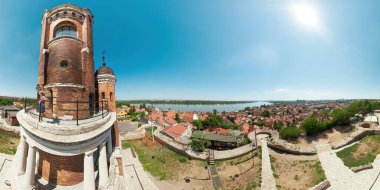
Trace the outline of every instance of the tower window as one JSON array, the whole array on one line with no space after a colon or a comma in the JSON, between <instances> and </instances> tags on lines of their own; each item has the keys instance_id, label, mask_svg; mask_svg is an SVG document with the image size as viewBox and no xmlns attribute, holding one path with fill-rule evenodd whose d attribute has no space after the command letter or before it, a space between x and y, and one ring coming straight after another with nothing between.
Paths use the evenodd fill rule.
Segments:
<instances>
[{"instance_id":1,"label":"tower window","mask_svg":"<svg viewBox=\"0 0 380 190\"><path fill-rule=\"evenodd\" d=\"M67 68L68 66L68 62L65 60L64 60L60 62L60 66L63 68Z\"/></svg>"},{"instance_id":2,"label":"tower window","mask_svg":"<svg viewBox=\"0 0 380 190\"><path fill-rule=\"evenodd\" d=\"M75 28L70 26L65 26L58 28L55 32L55 37L66 36L70 36L77 37L77 33Z\"/></svg>"}]
</instances>

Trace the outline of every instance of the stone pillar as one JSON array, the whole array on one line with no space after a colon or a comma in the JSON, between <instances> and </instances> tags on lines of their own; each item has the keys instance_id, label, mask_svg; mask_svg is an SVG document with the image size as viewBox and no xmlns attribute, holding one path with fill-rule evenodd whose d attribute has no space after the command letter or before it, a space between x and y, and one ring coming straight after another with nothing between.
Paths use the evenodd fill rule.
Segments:
<instances>
[{"instance_id":1,"label":"stone pillar","mask_svg":"<svg viewBox=\"0 0 380 190\"><path fill-rule=\"evenodd\" d=\"M107 143L107 152L108 156L111 156L112 152L112 135L110 132L109 137Z\"/></svg>"},{"instance_id":2,"label":"stone pillar","mask_svg":"<svg viewBox=\"0 0 380 190\"><path fill-rule=\"evenodd\" d=\"M20 141L20 145L18 157L18 164L19 162L18 169L18 175L21 175L25 173L26 166L27 150L27 144L24 137L22 136L21 135Z\"/></svg>"},{"instance_id":3,"label":"stone pillar","mask_svg":"<svg viewBox=\"0 0 380 190\"><path fill-rule=\"evenodd\" d=\"M104 187L107 184L108 180L108 172L107 159L105 143L102 143L100 146L99 165L99 185Z\"/></svg>"},{"instance_id":4,"label":"stone pillar","mask_svg":"<svg viewBox=\"0 0 380 190\"><path fill-rule=\"evenodd\" d=\"M40 151L36 150L36 160L35 173L38 174L38 170L40 157L39 152Z\"/></svg>"},{"instance_id":5,"label":"stone pillar","mask_svg":"<svg viewBox=\"0 0 380 190\"><path fill-rule=\"evenodd\" d=\"M25 183L26 189L34 189L35 175L36 154L36 150L37 148L29 144L28 156L27 161L25 177Z\"/></svg>"},{"instance_id":6,"label":"stone pillar","mask_svg":"<svg viewBox=\"0 0 380 190\"><path fill-rule=\"evenodd\" d=\"M85 153L84 156L84 189L87 190L95 190L95 177L94 168L94 164L93 153L98 149L94 149L94 150Z\"/></svg>"}]
</instances>

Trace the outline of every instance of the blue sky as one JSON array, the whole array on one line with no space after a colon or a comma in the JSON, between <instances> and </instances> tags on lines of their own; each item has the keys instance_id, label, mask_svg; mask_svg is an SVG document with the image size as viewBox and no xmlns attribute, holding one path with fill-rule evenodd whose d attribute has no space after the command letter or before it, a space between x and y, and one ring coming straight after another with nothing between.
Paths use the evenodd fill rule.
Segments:
<instances>
[{"instance_id":1,"label":"blue sky","mask_svg":"<svg viewBox=\"0 0 380 190\"><path fill-rule=\"evenodd\" d=\"M215 100L276 100L299 99L376 98L380 98L380 13L377 8L380 7L380 1L340 1L322 0L312 1L238 0L234 1L226 0L159 0L80 1L72 0L68 2L84 7L90 8L95 16L94 33L95 68L101 66L101 50L106 49L107 64L114 69L117 76L117 99L192 99ZM59 1L3 0L0 9L1 28L0 33L0 95L23 96L34 97L38 70L41 24L42 15L44 10L69 1ZM317 22L313 26L300 22L294 11L294 6L302 4L313 8Z\"/></svg>"}]
</instances>

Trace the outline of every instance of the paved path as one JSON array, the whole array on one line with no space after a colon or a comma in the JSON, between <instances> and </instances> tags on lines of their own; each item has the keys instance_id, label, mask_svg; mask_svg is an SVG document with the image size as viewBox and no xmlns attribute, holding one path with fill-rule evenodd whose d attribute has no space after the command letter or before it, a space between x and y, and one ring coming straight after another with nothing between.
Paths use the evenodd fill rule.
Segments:
<instances>
[{"instance_id":1,"label":"paved path","mask_svg":"<svg viewBox=\"0 0 380 190\"><path fill-rule=\"evenodd\" d=\"M3 190L7 189L6 185L5 185L4 181L7 180L11 181L11 169L13 156L8 155L0 153L0 189Z\"/></svg>"},{"instance_id":2,"label":"paved path","mask_svg":"<svg viewBox=\"0 0 380 190\"><path fill-rule=\"evenodd\" d=\"M273 176L273 172L271 166L268 148L267 143L267 139L265 138L261 138L260 143L261 143L262 151L262 180L261 189L264 190L273 190L277 189L275 180Z\"/></svg>"},{"instance_id":3,"label":"paved path","mask_svg":"<svg viewBox=\"0 0 380 190\"><path fill-rule=\"evenodd\" d=\"M367 190L371 189L371 185L373 190L380 189L380 180L377 178L380 171L380 159L376 159L373 164L374 168L369 170L365 170L357 173L355 173L343 164L343 162L336 154L337 150L338 151L342 149L335 150L331 150L331 146L329 144L317 146L318 155L327 178L330 182L331 186L328 190L340 190L344 189L357 190Z\"/></svg>"},{"instance_id":4,"label":"paved path","mask_svg":"<svg viewBox=\"0 0 380 190\"><path fill-rule=\"evenodd\" d=\"M136 153L135 152L135 157L133 156L131 147L127 149L122 151L122 158L124 170L124 177L126 184L128 190L158 190L157 186L154 183L150 177L144 170L142 165L139 161Z\"/></svg>"},{"instance_id":5,"label":"paved path","mask_svg":"<svg viewBox=\"0 0 380 190\"><path fill-rule=\"evenodd\" d=\"M213 165L211 165L209 166L211 178L213 182L214 188L217 190L222 189L222 183L220 178L217 172L217 168Z\"/></svg>"}]
</instances>

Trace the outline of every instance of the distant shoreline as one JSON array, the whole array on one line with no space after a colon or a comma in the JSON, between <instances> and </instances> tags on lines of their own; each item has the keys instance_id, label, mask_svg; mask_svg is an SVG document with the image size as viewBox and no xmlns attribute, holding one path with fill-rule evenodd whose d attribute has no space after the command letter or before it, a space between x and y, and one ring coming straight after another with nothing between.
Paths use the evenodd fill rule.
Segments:
<instances>
[{"instance_id":1,"label":"distant shoreline","mask_svg":"<svg viewBox=\"0 0 380 190\"><path fill-rule=\"evenodd\" d=\"M121 100L116 103L119 104L159 104L184 105L208 105L227 104L233 104L252 103L257 101L224 101L204 100Z\"/></svg>"}]
</instances>

